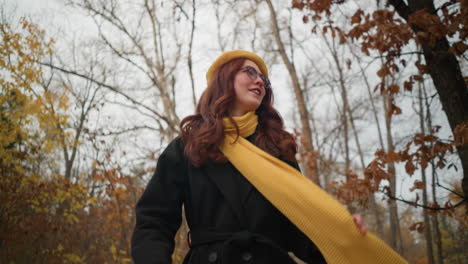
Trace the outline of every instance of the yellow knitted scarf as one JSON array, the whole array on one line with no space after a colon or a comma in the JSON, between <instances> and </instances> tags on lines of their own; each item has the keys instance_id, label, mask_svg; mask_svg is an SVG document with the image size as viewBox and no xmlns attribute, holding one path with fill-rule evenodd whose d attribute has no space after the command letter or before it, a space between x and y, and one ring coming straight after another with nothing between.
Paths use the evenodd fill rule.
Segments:
<instances>
[{"instance_id":1,"label":"yellow knitted scarf","mask_svg":"<svg viewBox=\"0 0 468 264\"><path fill-rule=\"evenodd\" d=\"M225 137L220 149L227 158L256 189L261 193L311 240L319 249L329 264L398 264L407 262L387 245L373 234L369 232L365 235L360 234L350 214L345 207L298 171L284 162L260 149L244 138L254 133L258 122L257 115L252 111L240 117L233 117L240 130L240 137L236 140L236 129L229 119L223 119L224 125Z\"/></svg>"}]
</instances>

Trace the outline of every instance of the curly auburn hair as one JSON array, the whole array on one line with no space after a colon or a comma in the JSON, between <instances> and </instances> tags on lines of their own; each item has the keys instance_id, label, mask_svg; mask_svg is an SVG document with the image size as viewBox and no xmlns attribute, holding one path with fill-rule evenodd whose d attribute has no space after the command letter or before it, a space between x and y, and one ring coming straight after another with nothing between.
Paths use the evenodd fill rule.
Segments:
<instances>
[{"instance_id":1,"label":"curly auburn hair","mask_svg":"<svg viewBox=\"0 0 468 264\"><path fill-rule=\"evenodd\" d=\"M195 167L200 167L210 160L217 162L222 162L227 160L218 147L222 143L224 136L223 117L230 117L230 110L233 108L235 100L234 81L235 76L245 62L246 58L238 58L230 61L224 65L216 72L213 80L204 91L197 105L195 114L188 116L181 121L180 126L182 138L184 145L184 153ZM273 100L272 89L266 89L264 98L256 111L258 117L257 136L255 137L254 144L265 151L276 157L281 157L292 162L297 151L297 146L292 135L285 131L283 121L280 115L272 106Z\"/></svg>"}]
</instances>

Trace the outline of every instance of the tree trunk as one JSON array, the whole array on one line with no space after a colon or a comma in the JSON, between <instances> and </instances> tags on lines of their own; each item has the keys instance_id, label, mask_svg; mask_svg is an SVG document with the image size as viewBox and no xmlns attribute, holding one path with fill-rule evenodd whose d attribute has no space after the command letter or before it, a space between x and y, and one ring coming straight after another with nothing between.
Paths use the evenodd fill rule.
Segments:
<instances>
[{"instance_id":1,"label":"tree trunk","mask_svg":"<svg viewBox=\"0 0 468 264\"><path fill-rule=\"evenodd\" d=\"M399 222L398 211L398 207L396 201L390 197L389 201L390 221L390 243L391 247L395 249L399 253L403 256L403 249L401 237L401 232ZM392 94L384 94L383 98L384 100L384 110L387 139L387 145L388 153L394 152L394 146L392 134L391 121L391 116L387 115L388 110L391 102ZM396 180L395 167L393 162L389 162L388 166L390 189L390 196L396 196Z\"/></svg>"},{"instance_id":2,"label":"tree trunk","mask_svg":"<svg viewBox=\"0 0 468 264\"><path fill-rule=\"evenodd\" d=\"M353 52L352 48L350 48L351 53L352 53L354 58L358 61L358 65L363 79L365 83L367 92L373 115L377 129L380 146L381 150L385 150L385 146L383 142L382 131L380 126L380 122L378 116L378 112L373 98L371 89L370 84L361 63L361 59L358 55ZM370 197L370 202L371 210L373 214L376 221L377 229L377 233L383 237L384 233L384 224L375 199L375 195L373 193Z\"/></svg>"},{"instance_id":3,"label":"tree trunk","mask_svg":"<svg viewBox=\"0 0 468 264\"><path fill-rule=\"evenodd\" d=\"M194 108L195 110L197 102L196 97L194 80L193 73L192 53L192 49L194 37L195 28L196 6L196 1L192 0L192 10L191 29L189 45L189 49L188 53L187 62L188 65L191 84L192 90L192 97Z\"/></svg>"},{"instance_id":4,"label":"tree trunk","mask_svg":"<svg viewBox=\"0 0 468 264\"><path fill-rule=\"evenodd\" d=\"M439 222L439 213L434 213L431 218L432 222L432 226L434 234L435 243L437 250L437 255L436 264L443 264L443 254L442 241ZM425 105L426 113L427 126L431 135L432 135L432 119L430 110L430 106L426 89L425 85L423 83L424 101ZM433 160L429 163L431 164L432 174L432 185L431 187L433 200L434 204L437 204L436 183L436 167Z\"/></svg>"},{"instance_id":5,"label":"tree trunk","mask_svg":"<svg viewBox=\"0 0 468 264\"><path fill-rule=\"evenodd\" d=\"M305 167L305 175L321 187L317 166L318 162L316 157L312 155L315 150L312 141L312 133L309 122L309 114L307 109L303 92L300 86L299 79L294 65L288 57L286 53L285 47L280 35L276 12L270 0L265 0L269 8L271 17L273 34L281 57L287 69L291 79L299 110L302 129L303 145L306 153L310 154L304 161ZM311 164L315 164L314 166L310 166Z\"/></svg>"},{"instance_id":6,"label":"tree trunk","mask_svg":"<svg viewBox=\"0 0 468 264\"><path fill-rule=\"evenodd\" d=\"M426 63L438 94L443 108L447 116L452 131L463 122L468 120L468 90L463 78L459 64L456 57L448 52L449 44L445 37L437 40L434 45L424 44L421 45ZM424 9L433 15L437 15L433 1L421 0L416 0L408 1L408 6L403 0L388 0L388 3L392 5L401 17L408 21L410 16L416 12ZM468 194L468 146L458 146L457 151L462 164L463 172L462 188L466 198ZM416 33L425 31L415 25L411 25L412 29Z\"/></svg>"},{"instance_id":7,"label":"tree trunk","mask_svg":"<svg viewBox=\"0 0 468 264\"><path fill-rule=\"evenodd\" d=\"M428 264L434 264L433 244L431 223L428 214L428 210L423 209L423 217L425 226L424 233L426 241L426 252L428 259ZM419 82L418 89L419 114L420 126L420 130L422 134L425 134L424 115L423 100L422 89L422 84ZM421 168L421 173L423 185L423 205L428 207L427 190L427 186L426 173L425 168Z\"/></svg>"},{"instance_id":8,"label":"tree trunk","mask_svg":"<svg viewBox=\"0 0 468 264\"><path fill-rule=\"evenodd\" d=\"M339 83L341 91L340 95L341 95L343 105L342 114L342 121L344 132L345 159L345 175L350 168L349 140L348 113L351 114L348 99L347 92L344 80L343 71L338 58L337 51L333 40L331 44L326 40L325 40L330 49L333 58L338 71L339 79ZM356 138L358 147L360 150L360 146L357 137Z\"/></svg>"},{"instance_id":9,"label":"tree trunk","mask_svg":"<svg viewBox=\"0 0 468 264\"><path fill-rule=\"evenodd\" d=\"M440 229L439 221L438 219L439 215L440 214L436 213L432 215L432 225L435 238L436 245L437 251L437 259L436 263L438 264L442 264L444 263L443 258L443 251L441 234ZM435 203L437 198L436 193L436 184L435 179L436 175L435 170L435 165L431 163L432 171L432 192L433 200Z\"/></svg>"}]
</instances>

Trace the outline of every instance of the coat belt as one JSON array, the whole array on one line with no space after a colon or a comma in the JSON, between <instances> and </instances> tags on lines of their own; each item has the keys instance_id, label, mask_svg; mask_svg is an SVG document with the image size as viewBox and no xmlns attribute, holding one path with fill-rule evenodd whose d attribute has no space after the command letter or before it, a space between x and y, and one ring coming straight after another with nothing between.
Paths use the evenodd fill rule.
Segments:
<instances>
[{"instance_id":1,"label":"coat belt","mask_svg":"<svg viewBox=\"0 0 468 264\"><path fill-rule=\"evenodd\" d=\"M223 243L221 248L220 255L221 263L224 263L224 259L225 253L230 245L233 244L245 247L253 243L259 243L267 245L288 257L289 258L288 252L281 247L276 243L263 235L257 233L253 233L246 230L235 232L223 232L209 231L191 230L188 235L188 239L189 245L191 249L204 245L215 243Z\"/></svg>"}]
</instances>

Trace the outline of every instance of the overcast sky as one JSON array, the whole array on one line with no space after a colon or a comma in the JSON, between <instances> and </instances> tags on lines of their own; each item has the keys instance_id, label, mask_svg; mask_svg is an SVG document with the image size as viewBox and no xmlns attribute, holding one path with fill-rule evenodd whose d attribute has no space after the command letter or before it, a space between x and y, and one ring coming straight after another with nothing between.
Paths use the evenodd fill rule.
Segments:
<instances>
[{"instance_id":1,"label":"overcast sky","mask_svg":"<svg viewBox=\"0 0 468 264\"><path fill-rule=\"evenodd\" d=\"M65 0L0 0L0 3L6 3L6 12L11 12L16 5L16 10L14 16L17 18L23 16L29 17L35 23L46 29L48 34L56 38L58 46L63 45L61 36L69 35L72 32L81 32L78 34L94 34L96 31L94 24L89 18L79 14L76 10L71 11L64 7ZM197 94L200 94L205 85L204 74L209 64L218 54L210 49L209 45L212 41L213 34L213 23L206 22L206 19L214 19L208 14L199 13L197 24L200 25L197 29L194 46L194 62ZM294 127L293 118L295 109L292 95L288 86L290 82L285 69L282 65L275 65L272 70L274 76L271 76L276 98L276 106L285 119L288 128ZM333 109L335 102L329 98L323 97L318 100L315 98L317 104L322 104L324 107L314 107L315 118L325 118L330 117L330 105ZM186 107L181 109L180 113L182 117L194 110L190 107ZM400 125L395 131L396 137L400 134L407 134L403 126ZM404 108L404 115L411 111L411 101L407 99L406 103L410 104ZM316 51L326 51L326 48L318 46ZM363 144L372 144L373 140L364 140ZM445 123L445 115L441 114L443 119L440 123ZM404 120L405 126L412 123ZM403 117L396 117L397 121ZM325 63L324 67L329 67ZM302 70L300 65L298 70ZM319 92L324 92L324 88ZM404 104L404 102L399 102L399 104ZM373 137L372 132L369 137ZM376 149L372 147L372 152ZM349 96L355 96L354 93ZM369 126L361 129L367 129ZM446 125L444 128L449 129ZM281 13L281 9L277 11Z\"/></svg>"},{"instance_id":2,"label":"overcast sky","mask_svg":"<svg viewBox=\"0 0 468 264\"><path fill-rule=\"evenodd\" d=\"M57 10L62 6L62 2L59 0L3 0L2 2L6 3L7 7L12 7L16 6L17 10L16 9L17 14L22 15L29 16L31 15L37 17L39 13L46 14L50 14L52 11ZM43 16L44 19L47 16Z\"/></svg>"}]
</instances>

